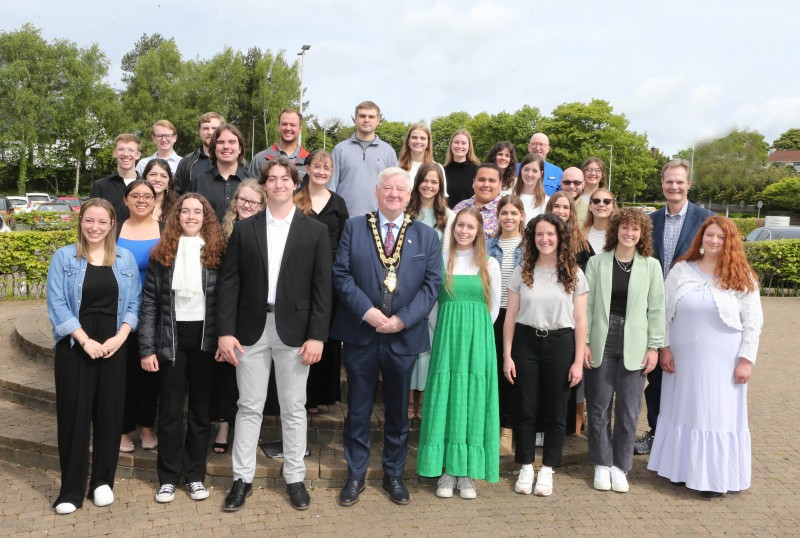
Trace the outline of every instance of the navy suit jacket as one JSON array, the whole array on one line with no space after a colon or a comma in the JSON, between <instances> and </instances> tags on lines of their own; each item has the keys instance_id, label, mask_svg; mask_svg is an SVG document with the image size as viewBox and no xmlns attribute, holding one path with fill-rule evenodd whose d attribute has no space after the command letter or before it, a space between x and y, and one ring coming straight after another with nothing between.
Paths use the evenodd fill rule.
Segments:
<instances>
[{"instance_id":1,"label":"navy suit jacket","mask_svg":"<svg viewBox=\"0 0 800 538\"><path fill-rule=\"evenodd\" d=\"M672 261L676 260L687 252L694 238L705 219L715 214L688 201L687 211L676 246ZM663 268L664 235L666 206L650 214L650 217L653 223L653 240L654 252L653 256L657 259Z\"/></svg>"},{"instance_id":2,"label":"navy suit jacket","mask_svg":"<svg viewBox=\"0 0 800 538\"><path fill-rule=\"evenodd\" d=\"M381 304L384 275L384 268L378 257L372 232L365 216L357 216L347 221L341 238L333 268L333 285L339 297L340 302L331 331L331 336L346 343L362 346L370 345L378 336L376 329L362 319L368 310ZM397 272L398 283L394 294L390 315L397 315L405 325L405 330L390 335L390 345L395 354L412 355L428 351L430 347L427 318L437 299L442 282L442 259L440 242L437 233L430 227L418 221L412 221L407 227Z\"/></svg>"}]
</instances>

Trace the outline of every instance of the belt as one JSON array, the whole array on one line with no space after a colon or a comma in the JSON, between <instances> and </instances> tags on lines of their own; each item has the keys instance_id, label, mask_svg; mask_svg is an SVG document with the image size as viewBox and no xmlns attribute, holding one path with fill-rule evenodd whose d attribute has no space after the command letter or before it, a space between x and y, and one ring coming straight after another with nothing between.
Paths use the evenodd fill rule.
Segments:
<instances>
[{"instance_id":1,"label":"belt","mask_svg":"<svg viewBox=\"0 0 800 538\"><path fill-rule=\"evenodd\" d=\"M267 304L267 305L266 309L268 313L274 313L275 311L275 305L273 304Z\"/></svg>"},{"instance_id":2,"label":"belt","mask_svg":"<svg viewBox=\"0 0 800 538\"><path fill-rule=\"evenodd\" d=\"M531 327L537 337L544 338L551 336L557 336L574 332L574 329L569 327L565 328L548 330Z\"/></svg>"}]
</instances>

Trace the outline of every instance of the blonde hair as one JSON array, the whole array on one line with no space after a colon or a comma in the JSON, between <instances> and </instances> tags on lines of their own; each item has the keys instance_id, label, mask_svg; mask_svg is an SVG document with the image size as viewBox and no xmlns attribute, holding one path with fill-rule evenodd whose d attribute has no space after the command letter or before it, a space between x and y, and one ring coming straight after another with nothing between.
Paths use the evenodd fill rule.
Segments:
<instances>
[{"instance_id":1,"label":"blonde hair","mask_svg":"<svg viewBox=\"0 0 800 538\"><path fill-rule=\"evenodd\" d=\"M449 297L454 297L453 282L453 274L456 255L455 250L456 241L455 237L456 225L461 217L466 214L470 215L475 218L478 224L476 236L473 242L473 262L478 268L478 275L481 281L487 309L491 310L491 291L485 237L483 231L483 219L481 213L473 207L466 207L457 212L450 234L450 244L451 246L446 269L445 290Z\"/></svg>"},{"instance_id":2,"label":"blonde hair","mask_svg":"<svg viewBox=\"0 0 800 538\"><path fill-rule=\"evenodd\" d=\"M264 187L256 180L252 178L246 178L241 182L234 195L234 200L230 205L228 210L223 220L222 229L224 237L228 239L232 233L235 223L239 220L238 216L236 199L238 198L239 194L244 188L248 188L257 193L261 199L262 207L266 205L267 197Z\"/></svg>"},{"instance_id":3,"label":"blonde hair","mask_svg":"<svg viewBox=\"0 0 800 538\"><path fill-rule=\"evenodd\" d=\"M91 198L83 203L80 208L79 217L78 238L76 244L76 257L89 259L89 246L82 229L81 223L87 210L93 207L100 207L108 212L110 219L110 229L103 242L104 255L102 265L105 266L113 266L116 256L116 234L114 233L116 224L116 215L113 206L106 200L99 198Z\"/></svg>"}]
</instances>

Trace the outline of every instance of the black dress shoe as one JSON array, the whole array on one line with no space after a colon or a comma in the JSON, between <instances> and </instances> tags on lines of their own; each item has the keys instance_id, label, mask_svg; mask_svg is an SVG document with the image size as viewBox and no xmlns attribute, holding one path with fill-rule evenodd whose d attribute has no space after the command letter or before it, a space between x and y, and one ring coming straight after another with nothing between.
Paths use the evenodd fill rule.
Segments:
<instances>
[{"instance_id":1,"label":"black dress shoe","mask_svg":"<svg viewBox=\"0 0 800 538\"><path fill-rule=\"evenodd\" d=\"M723 494L722 492L708 491L701 491L701 496L704 498L714 498L722 496Z\"/></svg>"},{"instance_id":2,"label":"black dress shoe","mask_svg":"<svg viewBox=\"0 0 800 538\"><path fill-rule=\"evenodd\" d=\"M360 493L364 491L365 487L364 481L354 480L348 479L340 493L339 500L339 505L347 507L352 506L358 502Z\"/></svg>"},{"instance_id":3,"label":"black dress shoe","mask_svg":"<svg viewBox=\"0 0 800 538\"><path fill-rule=\"evenodd\" d=\"M289 496L292 507L298 510L305 510L309 508L310 502L310 496L305 487L303 481L294 483L287 484L287 492Z\"/></svg>"},{"instance_id":4,"label":"black dress shoe","mask_svg":"<svg viewBox=\"0 0 800 538\"><path fill-rule=\"evenodd\" d=\"M230 512L234 512L239 510L244 506L246 498L252 494L252 483L247 483L242 479L238 479L234 482L230 491L226 497L223 511Z\"/></svg>"},{"instance_id":5,"label":"black dress shoe","mask_svg":"<svg viewBox=\"0 0 800 538\"><path fill-rule=\"evenodd\" d=\"M400 477L384 476L382 486L390 495L391 500L398 505L407 505L409 502L409 494Z\"/></svg>"}]
</instances>

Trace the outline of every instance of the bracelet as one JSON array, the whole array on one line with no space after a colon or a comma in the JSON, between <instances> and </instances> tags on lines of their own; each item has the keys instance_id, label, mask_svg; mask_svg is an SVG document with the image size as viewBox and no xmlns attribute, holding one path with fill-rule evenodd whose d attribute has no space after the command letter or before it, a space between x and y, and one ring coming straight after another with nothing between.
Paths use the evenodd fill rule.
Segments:
<instances>
[{"instance_id":1,"label":"bracelet","mask_svg":"<svg viewBox=\"0 0 800 538\"><path fill-rule=\"evenodd\" d=\"M82 349L91 339L92 338L88 338L82 342L81 345Z\"/></svg>"}]
</instances>

